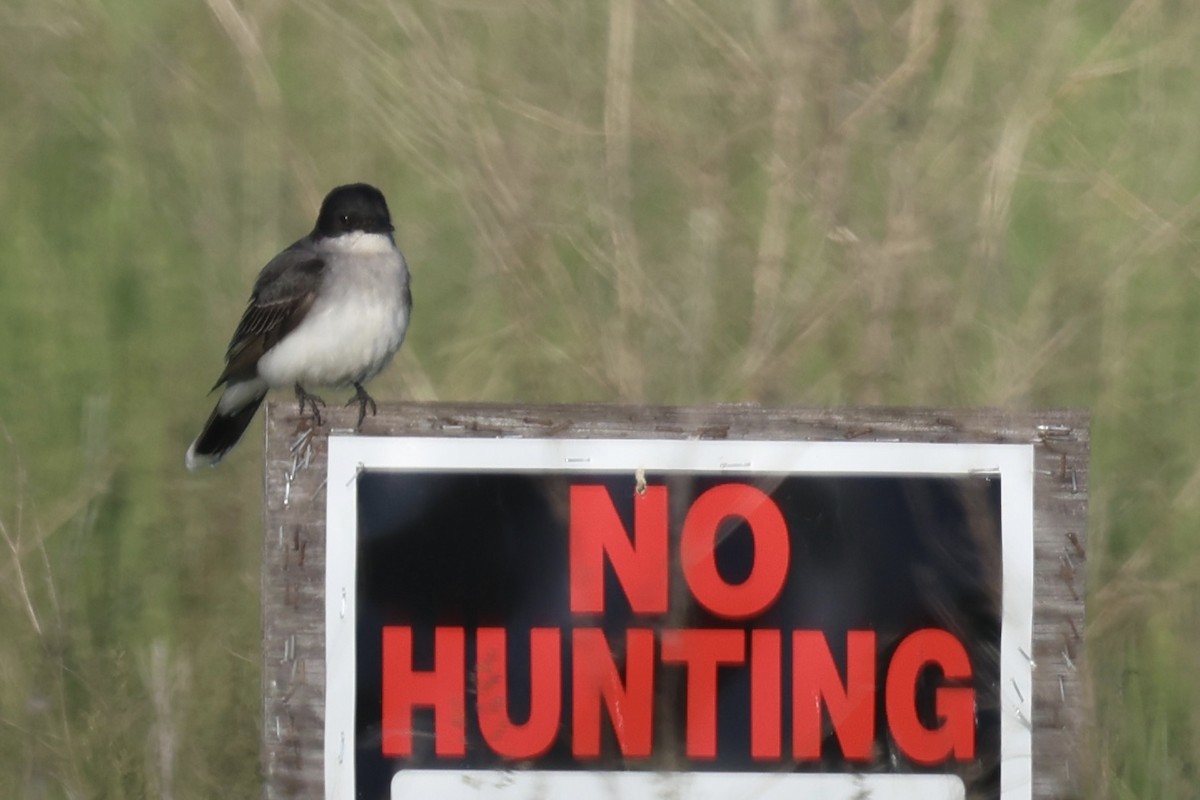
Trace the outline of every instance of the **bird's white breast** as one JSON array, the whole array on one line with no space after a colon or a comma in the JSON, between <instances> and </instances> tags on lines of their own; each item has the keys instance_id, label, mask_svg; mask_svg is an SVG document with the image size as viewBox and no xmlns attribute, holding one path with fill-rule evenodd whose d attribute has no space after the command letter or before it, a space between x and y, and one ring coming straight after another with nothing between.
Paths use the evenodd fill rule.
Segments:
<instances>
[{"instance_id":1,"label":"bird's white breast","mask_svg":"<svg viewBox=\"0 0 1200 800\"><path fill-rule=\"evenodd\" d=\"M258 373L272 388L289 387L296 383L308 386L341 386L368 380L386 365L403 341L408 323L408 309L405 303L408 274L403 259L389 237L375 234L351 234L328 242L327 272L316 300L303 321L259 359Z\"/></svg>"}]
</instances>

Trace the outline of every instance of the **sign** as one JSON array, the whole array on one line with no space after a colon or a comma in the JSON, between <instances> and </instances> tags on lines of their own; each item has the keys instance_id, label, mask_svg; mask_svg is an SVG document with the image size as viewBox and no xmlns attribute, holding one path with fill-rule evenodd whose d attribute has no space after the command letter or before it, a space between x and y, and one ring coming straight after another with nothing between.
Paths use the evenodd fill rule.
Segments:
<instances>
[{"instance_id":1,"label":"sign","mask_svg":"<svg viewBox=\"0 0 1200 800\"><path fill-rule=\"evenodd\" d=\"M665 796L676 798L1056 797L1078 793L1077 747L1084 704L1079 670L1086 557L1087 417L1077 412L604 407L527 407L433 403L389 406L354 436L355 414L334 409L320 429L286 403L268 408L263 576L263 772L265 798L479 798Z\"/></svg>"},{"instance_id":2,"label":"sign","mask_svg":"<svg viewBox=\"0 0 1200 800\"><path fill-rule=\"evenodd\" d=\"M326 776L329 797L601 797L668 784L679 797L726 797L738 794L907 797L1028 796L1030 787L1032 647L1032 446L887 443L700 442L649 440L452 439L335 437L329 449Z\"/></svg>"}]
</instances>

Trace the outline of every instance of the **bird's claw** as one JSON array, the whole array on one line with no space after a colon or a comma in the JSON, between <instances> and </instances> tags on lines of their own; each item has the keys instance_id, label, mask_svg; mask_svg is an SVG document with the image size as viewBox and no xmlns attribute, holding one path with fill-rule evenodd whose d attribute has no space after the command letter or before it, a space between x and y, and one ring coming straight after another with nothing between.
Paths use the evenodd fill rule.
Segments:
<instances>
[{"instance_id":1,"label":"bird's claw","mask_svg":"<svg viewBox=\"0 0 1200 800\"><path fill-rule=\"evenodd\" d=\"M295 383L295 390L296 397L299 404L299 413L302 415L307 404L310 408L313 416L315 425L322 426L322 418L318 407L323 407L327 404L319 397L306 391L299 383Z\"/></svg>"},{"instance_id":2,"label":"bird's claw","mask_svg":"<svg viewBox=\"0 0 1200 800\"><path fill-rule=\"evenodd\" d=\"M377 414L377 406L376 402L365 390L360 383L353 383L356 390L355 395L344 405L348 407L356 403L359 405L359 414L356 429L360 431L366 415L366 410L369 405L373 417Z\"/></svg>"}]
</instances>

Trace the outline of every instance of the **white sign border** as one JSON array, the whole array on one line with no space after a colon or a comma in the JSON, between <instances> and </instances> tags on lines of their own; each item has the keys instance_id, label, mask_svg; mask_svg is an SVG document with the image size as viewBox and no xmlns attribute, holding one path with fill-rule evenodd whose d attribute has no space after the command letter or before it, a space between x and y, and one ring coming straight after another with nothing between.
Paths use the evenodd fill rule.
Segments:
<instances>
[{"instance_id":1,"label":"white sign border","mask_svg":"<svg viewBox=\"0 0 1200 800\"><path fill-rule=\"evenodd\" d=\"M1034 561L1034 444L1007 444L743 440L386 437L329 436L326 508L326 590L325 797L329 800L354 800L355 616L357 497L355 481L364 469L482 472L650 472L773 473L804 475L918 476L999 475L1001 479L1001 511L1003 567L1001 650L1001 800L1032 797L1032 657Z\"/></svg>"}]
</instances>

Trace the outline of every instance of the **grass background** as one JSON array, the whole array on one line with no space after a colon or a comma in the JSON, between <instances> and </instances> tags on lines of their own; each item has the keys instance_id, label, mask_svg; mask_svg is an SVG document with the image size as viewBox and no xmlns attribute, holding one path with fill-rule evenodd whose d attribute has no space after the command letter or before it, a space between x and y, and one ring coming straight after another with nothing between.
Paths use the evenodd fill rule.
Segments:
<instances>
[{"instance_id":1,"label":"grass background","mask_svg":"<svg viewBox=\"0 0 1200 800\"><path fill-rule=\"evenodd\" d=\"M1200 270L1195 242L1200 226L1200 8L1168 0L860 0L416 2L8 0L0 13L0 796L34 798L257 797L261 428L217 472L186 475L182 454L210 409L207 392L256 272L280 247L308 231L323 193L337 183L365 179L384 188L414 273L415 315L406 350L372 388L377 398L705 403L1081 406L1094 412L1087 648L1092 696L1080 794L1098 798L1190 798L1200 783L1200 403Z\"/></svg>"}]
</instances>

